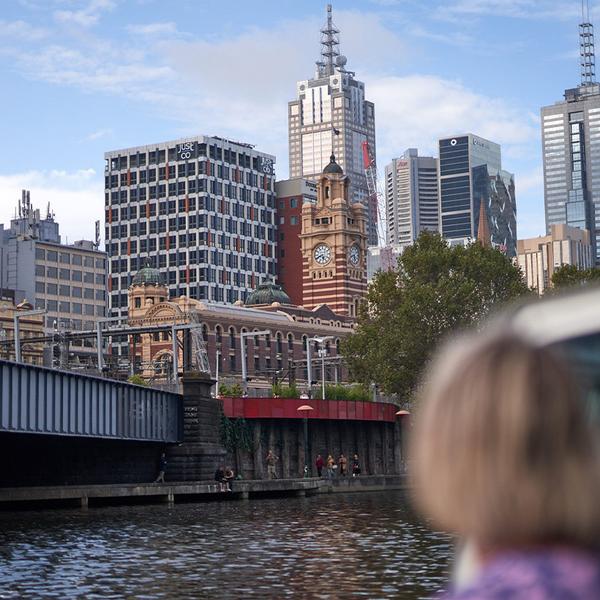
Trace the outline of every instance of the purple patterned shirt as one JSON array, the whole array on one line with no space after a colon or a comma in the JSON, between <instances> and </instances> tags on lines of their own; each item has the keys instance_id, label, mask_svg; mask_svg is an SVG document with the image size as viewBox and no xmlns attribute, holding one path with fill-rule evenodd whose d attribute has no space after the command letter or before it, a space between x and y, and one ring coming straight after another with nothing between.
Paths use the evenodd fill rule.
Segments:
<instances>
[{"instance_id":1,"label":"purple patterned shirt","mask_svg":"<svg viewBox=\"0 0 600 600\"><path fill-rule=\"evenodd\" d=\"M441 600L600 600L600 553L594 553L567 547L523 551L513 551L499 554L483 567L480 574L471 586L459 592L448 592L441 596Z\"/></svg>"}]
</instances>

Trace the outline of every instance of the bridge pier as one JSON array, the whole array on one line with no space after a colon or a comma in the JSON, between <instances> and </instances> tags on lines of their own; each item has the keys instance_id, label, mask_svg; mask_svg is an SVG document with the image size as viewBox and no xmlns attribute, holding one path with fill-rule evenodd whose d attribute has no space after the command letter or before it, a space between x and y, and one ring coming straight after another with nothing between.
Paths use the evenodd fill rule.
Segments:
<instances>
[{"instance_id":1,"label":"bridge pier","mask_svg":"<svg viewBox=\"0 0 600 600\"><path fill-rule=\"evenodd\" d=\"M216 469L219 463L225 461L226 451L220 444L220 423L222 411L220 401L211 397L210 390L215 382L208 374L193 372L187 372L182 376L183 392L183 442L179 445L169 447L167 453L168 466L167 471L167 478L172 481L189 481L212 480Z\"/></svg>"}]
</instances>

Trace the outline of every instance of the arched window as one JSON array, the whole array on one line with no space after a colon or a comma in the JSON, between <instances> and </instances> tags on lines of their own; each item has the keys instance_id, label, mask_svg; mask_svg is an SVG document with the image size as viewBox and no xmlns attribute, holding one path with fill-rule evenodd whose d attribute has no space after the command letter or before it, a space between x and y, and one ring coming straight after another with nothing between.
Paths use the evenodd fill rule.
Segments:
<instances>
[{"instance_id":1,"label":"arched window","mask_svg":"<svg viewBox=\"0 0 600 600\"><path fill-rule=\"evenodd\" d=\"M302 350L304 354L306 354L307 348L307 335L303 335L302 338Z\"/></svg>"},{"instance_id":2,"label":"arched window","mask_svg":"<svg viewBox=\"0 0 600 600\"><path fill-rule=\"evenodd\" d=\"M340 353L340 340L338 337L335 341L336 349L336 355L339 355Z\"/></svg>"},{"instance_id":3,"label":"arched window","mask_svg":"<svg viewBox=\"0 0 600 600\"><path fill-rule=\"evenodd\" d=\"M217 325L215 328L216 343L219 344L223 343L222 342L222 330L221 326Z\"/></svg>"},{"instance_id":4,"label":"arched window","mask_svg":"<svg viewBox=\"0 0 600 600\"><path fill-rule=\"evenodd\" d=\"M292 333L288 333L287 339L288 341L288 351L293 351L294 343L294 337Z\"/></svg>"},{"instance_id":5,"label":"arched window","mask_svg":"<svg viewBox=\"0 0 600 600\"><path fill-rule=\"evenodd\" d=\"M235 349L236 346L235 331L234 327L230 327L229 330L229 345L230 349Z\"/></svg>"},{"instance_id":6,"label":"arched window","mask_svg":"<svg viewBox=\"0 0 600 600\"><path fill-rule=\"evenodd\" d=\"M283 350L282 347L282 334L279 332L277 332L276 337L276 353L281 354Z\"/></svg>"},{"instance_id":7,"label":"arched window","mask_svg":"<svg viewBox=\"0 0 600 600\"><path fill-rule=\"evenodd\" d=\"M204 341L207 342L208 342L208 326L205 324L203 324L202 327L202 336Z\"/></svg>"}]
</instances>

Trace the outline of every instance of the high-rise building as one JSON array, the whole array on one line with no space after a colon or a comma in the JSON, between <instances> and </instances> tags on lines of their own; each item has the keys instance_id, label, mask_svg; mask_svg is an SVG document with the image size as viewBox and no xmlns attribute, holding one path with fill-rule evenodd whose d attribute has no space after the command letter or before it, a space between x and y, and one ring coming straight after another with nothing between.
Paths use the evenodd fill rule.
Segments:
<instances>
[{"instance_id":1,"label":"high-rise building","mask_svg":"<svg viewBox=\"0 0 600 600\"><path fill-rule=\"evenodd\" d=\"M276 220L278 231L277 281L287 292L293 304L301 306L303 301L302 292L302 273L303 265L300 236L302 228L302 207L305 202L315 203L317 198L316 183L302 178L278 181L275 185L277 200Z\"/></svg>"},{"instance_id":2,"label":"high-rise building","mask_svg":"<svg viewBox=\"0 0 600 600\"><path fill-rule=\"evenodd\" d=\"M439 179L440 233L451 243L466 243L478 238L480 221L480 211L483 207L489 231L489 240L483 240L492 246L501 250L511 257L516 257L516 209L514 175L501 169L501 150L498 144L471 134L439 139Z\"/></svg>"},{"instance_id":3,"label":"high-rise building","mask_svg":"<svg viewBox=\"0 0 600 600\"><path fill-rule=\"evenodd\" d=\"M242 300L264 280L275 276L276 242L274 172L275 157L258 151L251 145L216 137L198 136L178 140L112 151L105 154L106 245L110 262L109 288L111 316L127 316L128 289L135 274L145 265L158 269L172 295L230 303Z\"/></svg>"},{"instance_id":4,"label":"high-rise building","mask_svg":"<svg viewBox=\"0 0 600 600\"><path fill-rule=\"evenodd\" d=\"M321 58L316 64L316 70L314 78L297 82L297 98L288 103L289 137L289 178L306 178L316 181L329 161L330 156L333 152L350 181L349 196L352 202L361 202L368 207L368 244L377 244L377 205L373 197L369 202L369 192L365 175L364 146L366 141L373 159L375 158L375 125L374 104L365 99L365 84L355 78L355 73L346 68L347 60L339 52L339 30L333 25L331 5L327 6L327 24L321 31Z\"/></svg>"},{"instance_id":5,"label":"high-rise building","mask_svg":"<svg viewBox=\"0 0 600 600\"><path fill-rule=\"evenodd\" d=\"M595 67L593 25L589 21L589 15L584 14L584 18L579 27L580 33L581 84L576 88L564 90L564 100L541 109L544 176L545 217L548 234L553 224L564 224L590 230L596 265L600 263L600 87L595 78Z\"/></svg>"},{"instance_id":6,"label":"high-rise building","mask_svg":"<svg viewBox=\"0 0 600 600\"><path fill-rule=\"evenodd\" d=\"M385 194L387 225L387 243L392 245L413 243L422 231L426 230L438 232L439 228L438 183L437 159L432 157L419 157L417 149L410 148L399 158L394 159L385 168Z\"/></svg>"},{"instance_id":7,"label":"high-rise building","mask_svg":"<svg viewBox=\"0 0 600 600\"><path fill-rule=\"evenodd\" d=\"M335 156L331 155L330 162L324 169L317 184L317 203L305 202L302 207L302 232L300 236L302 245L303 269L303 306L309 310L325 303L337 314L353 317L357 315L358 306L366 294L367 283L366 276L366 255L367 251L365 227L365 207L360 203L350 202L349 180L335 160Z\"/></svg>"},{"instance_id":8,"label":"high-rise building","mask_svg":"<svg viewBox=\"0 0 600 600\"><path fill-rule=\"evenodd\" d=\"M105 317L106 293L106 253L98 250L96 242L82 240L70 245L61 243L59 226L49 208L46 216L42 219L39 209L33 209L28 192L24 191L17 213L7 229L0 225L0 288L14 290L16 304L26 300L36 308L45 310L44 327L46 334L64 330L93 330L97 319ZM70 350L77 356L93 354L92 342L72 341Z\"/></svg>"},{"instance_id":9,"label":"high-rise building","mask_svg":"<svg viewBox=\"0 0 600 600\"><path fill-rule=\"evenodd\" d=\"M586 269L593 266L593 256L589 230L553 223L550 227L550 234L534 238L525 239L517 241L518 255L518 262L528 286L537 290L540 295L551 285L552 276L555 270L563 265L573 265L580 269Z\"/></svg>"}]
</instances>

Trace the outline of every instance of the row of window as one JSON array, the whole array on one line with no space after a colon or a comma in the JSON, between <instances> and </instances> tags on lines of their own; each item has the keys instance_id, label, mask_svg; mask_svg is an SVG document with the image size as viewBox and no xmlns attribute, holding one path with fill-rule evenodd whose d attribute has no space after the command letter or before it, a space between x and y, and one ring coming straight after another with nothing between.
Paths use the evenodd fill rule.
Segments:
<instances>
[{"instance_id":1,"label":"row of window","mask_svg":"<svg viewBox=\"0 0 600 600\"><path fill-rule=\"evenodd\" d=\"M129 171L121 173L113 173L105 176L105 189L113 189L119 187L128 187L132 185L151 183L199 176L215 177L219 179L247 185L253 187L260 187L268 190L272 189L273 180L268 176L249 171L241 172L222 165L213 165L208 161L183 163L166 167L144 169L139 171Z\"/></svg>"},{"instance_id":2,"label":"row of window","mask_svg":"<svg viewBox=\"0 0 600 600\"><path fill-rule=\"evenodd\" d=\"M129 201L133 202L151 200L162 198L208 192L234 200L245 202L253 202L258 205L274 208L274 193L231 184L223 184L217 181L211 180L207 183L206 179L195 179L175 183L165 184L152 185L141 187L133 187L110 191L105 191L105 205L125 204Z\"/></svg>"},{"instance_id":3,"label":"row of window","mask_svg":"<svg viewBox=\"0 0 600 600\"><path fill-rule=\"evenodd\" d=\"M77 314L91 316L103 317L105 313L105 309L104 305L85 304L81 303L38 298L36 301L36 308L44 310L53 313L59 312Z\"/></svg>"},{"instance_id":4,"label":"row of window","mask_svg":"<svg viewBox=\"0 0 600 600\"><path fill-rule=\"evenodd\" d=\"M113 231L111 236L107 236L107 240L114 240L107 243L107 251L111 257L150 253L161 250L189 249L190 255L189 262L201 262L194 253L210 248L233 251L239 255L247 254L269 258L274 257L274 231L268 230L266 238L263 229L254 228L256 238L263 241L259 241L232 236L222 233L217 235L205 232L142 238L138 240L134 239L127 239L121 242L113 241L119 237L126 237L126 231L121 233ZM243 236L249 237L252 235L251 228L245 223ZM263 240L269 239L269 243Z\"/></svg>"},{"instance_id":5,"label":"row of window","mask_svg":"<svg viewBox=\"0 0 600 600\"><path fill-rule=\"evenodd\" d=\"M83 256L80 254L74 254L67 252L63 252L52 250L47 250L38 246L37 245L35 252L36 259L41 260L45 260L48 262L59 262L63 264L70 264L103 270L105 266L103 258L96 258L89 256Z\"/></svg>"},{"instance_id":6,"label":"row of window","mask_svg":"<svg viewBox=\"0 0 600 600\"><path fill-rule=\"evenodd\" d=\"M93 299L104 302L105 298L105 290L96 290L89 288L84 288L77 286L64 285L64 284L59 285L54 283L45 283L40 281L36 281L35 286L36 294L58 295L68 297L81 298L93 300Z\"/></svg>"},{"instance_id":7,"label":"row of window","mask_svg":"<svg viewBox=\"0 0 600 600\"><path fill-rule=\"evenodd\" d=\"M35 265L35 273L37 277L44 277L54 279L59 279L65 281L73 281L101 285L105 285L105 274L104 273L83 272L78 270L46 266L39 264Z\"/></svg>"},{"instance_id":8,"label":"row of window","mask_svg":"<svg viewBox=\"0 0 600 600\"><path fill-rule=\"evenodd\" d=\"M107 162L106 169L121 170L149 165L174 161L194 159L201 157L208 157L214 160L218 160L244 168L253 168L258 171L262 162L262 157L256 156L217 146L213 144L199 143L194 141L174 146L168 149L157 149L149 151L136 152L128 155L112 158Z\"/></svg>"}]
</instances>

